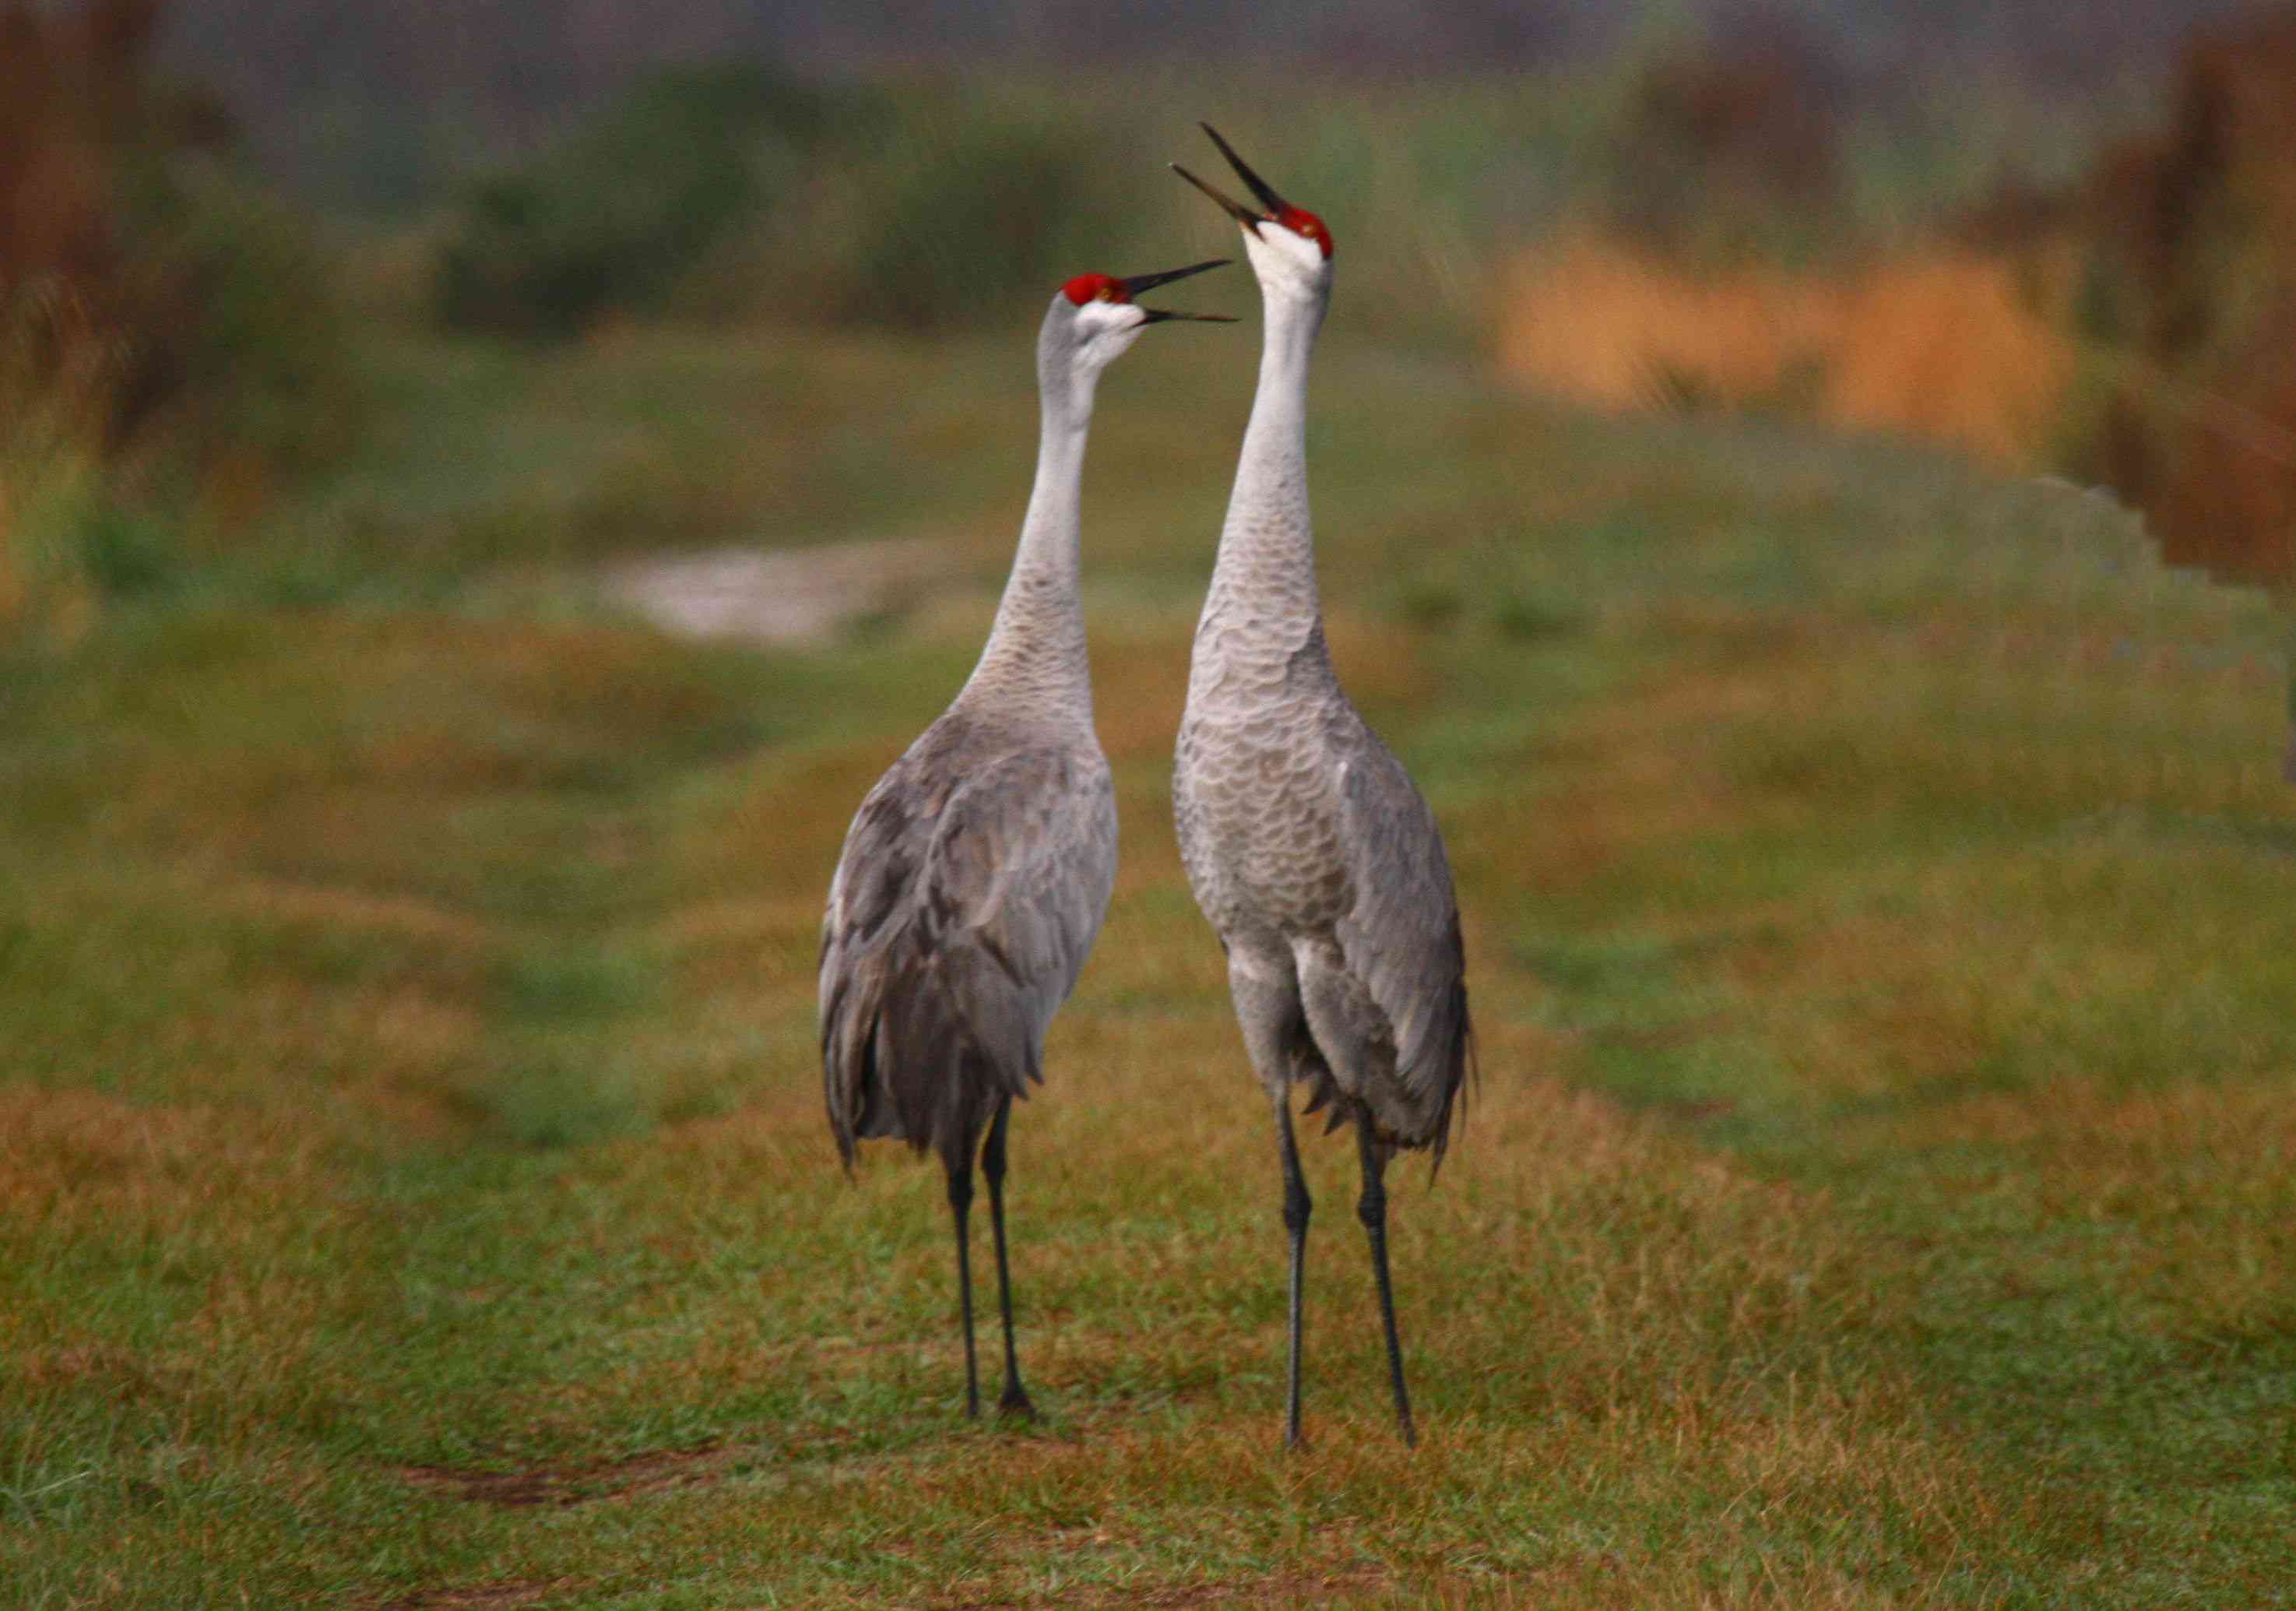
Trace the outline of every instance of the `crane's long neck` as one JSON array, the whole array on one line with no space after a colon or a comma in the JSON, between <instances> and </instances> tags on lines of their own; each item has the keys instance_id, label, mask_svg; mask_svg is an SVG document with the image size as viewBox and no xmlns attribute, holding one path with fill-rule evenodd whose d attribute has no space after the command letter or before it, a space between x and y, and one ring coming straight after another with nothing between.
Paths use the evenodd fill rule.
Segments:
<instances>
[{"instance_id":1,"label":"crane's long neck","mask_svg":"<svg viewBox=\"0 0 2296 1611\"><path fill-rule=\"evenodd\" d=\"M988 640L964 692L976 696L991 691L1002 700L1026 702L1050 716L1091 721L1091 699L1088 661L1079 588L1081 476L1094 401L1095 376L1050 373L1040 374L1041 428L1036 478L1013 565Z\"/></svg>"},{"instance_id":2,"label":"crane's long neck","mask_svg":"<svg viewBox=\"0 0 2296 1611\"><path fill-rule=\"evenodd\" d=\"M1277 654L1288 662L1305 647L1311 660L1324 662L1305 463L1306 394L1313 345L1326 307L1325 299L1272 294L1266 295L1263 350L1258 385L1198 635L1193 684L1219 671L1222 660L1240 653L1257 660Z\"/></svg>"}]
</instances>

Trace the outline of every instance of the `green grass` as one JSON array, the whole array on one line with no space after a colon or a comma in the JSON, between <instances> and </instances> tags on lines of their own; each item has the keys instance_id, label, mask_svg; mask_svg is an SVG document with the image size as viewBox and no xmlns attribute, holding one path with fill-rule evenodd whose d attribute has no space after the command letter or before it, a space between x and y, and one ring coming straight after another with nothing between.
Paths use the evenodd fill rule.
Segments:
<instances>
[{"instance_id":1,"label":"green grass","mask_svg":"<svg viewBox=\"0 0 2296 1611\"><path fill-rule=\"evenodd\" d=\"M970 664L1024 497L1034 407L1021 331L960 343L649 334L541 358L465 349L399 350L373 446L205 586L112 611L71 651L8 666L0 699L0 1600L24 1607L1209 1604L2133 1607L2288 1603L2296 1557L2296 958L2284 939L2296 883L2276 627L2261 602L2152 568L2122 514L2062 490L1993 483L1914 451L1761 424L1589 423L1336 335L1318 378L1316 486L1333 648L1348 683L1435 801L1460 874L1486 1079L1439 1188L1404 1171L1393 1241L1423 1445L1393 1438L1345 1147L1312 1146L1308 1454L1280 1453L1283 1279L1271 1138L1171 845L1166 779L1192 622L1250 382L1247 337L1199 330L1152 338L1104 386L1086 504L1101 723L1120 788L1126 858L1106 931L1015 1125L1014 1242L1023 1366L1046 1420L1021 1430L964 1423L946 1223L935 1174L887 1153L841 1181L818 1111L812 977L820 898L852 806ZM895 534L944 541L959 579L933 606L808 654L683 647L582 603L581 567L643 547Z\"/></svg>"}]
</instances>

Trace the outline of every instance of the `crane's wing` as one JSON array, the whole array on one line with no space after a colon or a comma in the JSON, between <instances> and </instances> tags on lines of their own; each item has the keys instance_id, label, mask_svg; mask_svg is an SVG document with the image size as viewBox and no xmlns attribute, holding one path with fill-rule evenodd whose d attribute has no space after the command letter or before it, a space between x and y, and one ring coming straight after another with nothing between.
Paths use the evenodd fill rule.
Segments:
<instances>
[{"instance_id":1,"label":"crane's wing","mask_svg":"<svg viewBox=\"0 0 2296 1611\"><path fill-rule=\"evenodd\" d=\"M1426 1129L1396 1138L1412 1146L1431 1145L1439 1163L1471 1060L1471 1025L1464 982L1464 944L1451 874L1434 816L1400 764L1369 729L1356 724L1359 740L1343 748L1341 841L1348 859L1353 901L1335 929L1344 966L1383 1023L1377 1042L1392 1048L1393 1073L1406 1110L1419 1116Z\"/></svg>"},{"instance_id":2,"label":"crane's wing","mask_svg":"<svg viewBox=\"0 0 2296 1611\"><path fill-rule=\"evenodd\" d=\"M1101 925L1114 876L1116 811L1106 761L1089 749L1024 748L986 758L963 756L964 745L919 744L871 791L850 827L824 916L820 995L825 1086L832 1129L849 1162L857 1137L894 1135L957 1157L968 1153L987 1098L1022 1095L1036 1078L1043 1033L1072 986Z\"/></svg>"}]
</instances>

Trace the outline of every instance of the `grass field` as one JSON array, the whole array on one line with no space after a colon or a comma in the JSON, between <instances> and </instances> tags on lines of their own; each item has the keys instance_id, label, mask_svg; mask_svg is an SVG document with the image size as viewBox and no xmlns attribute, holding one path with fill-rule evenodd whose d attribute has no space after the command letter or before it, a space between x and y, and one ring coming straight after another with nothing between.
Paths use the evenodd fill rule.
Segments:
<instances>
[{"instance_id":1,"label":"grass field","mask_svg":"<svg viewBox=\"0 0 2296 1611\"><path fill-rule=\"evenodd\" d=\"M1407 1452L1391 1429L1348 1147L1312 1145L1308 1454L1280 1451L1283 1270L1272 1138L1172 847L1166 785L1188 641L1251 380L1250 329L1153 335L1105 384L1086 497L1094 646L1126 838L1110 920L1014 1130L1014 1275L1035 1426L967 1426L939 1178L889 1153L842 1182L820 1113L811 976L824 884L853 805L969 668L1025 497L1033 419L1025 332L922 349L867 338L627 336L556 357L396 348L367 455L172 595L111 613L70 655L7 665L0 695L0 1602L18 1607L1345 1604L1577 1607L2262 1606L2296 1594L2296 795L2278 775L2285 719L2278 629L2262 601L2159 571L2121 513L2063 489L1991 481L1918 452L1758 423L1588 422L1491 389L1465 370L1330 343L1311 442L1335 659L1439 810L1460 877L1485 1078L1439 1186L1399 1171L1394 1253L1423 1443ZM586 602L587 566L658 547L931 537L960 579L825 651L772 653L677 645Z\"/></svg>"}]
</instances>

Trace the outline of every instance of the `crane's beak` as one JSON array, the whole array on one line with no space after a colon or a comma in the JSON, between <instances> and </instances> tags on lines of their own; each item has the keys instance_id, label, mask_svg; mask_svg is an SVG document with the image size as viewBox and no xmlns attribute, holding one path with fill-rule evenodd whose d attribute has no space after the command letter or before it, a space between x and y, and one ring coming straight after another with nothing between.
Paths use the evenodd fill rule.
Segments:
<instances>
[{"instance_id":1,"label":"crane's beak","mask_svg":"<svg viewBox=\"0 0 2296 1611\"><path fill-rule=\"evenodd\" d=\"M1265 210L1257 213L1177 164L1171 165L1176 172L1205 193L1247 230L1256 234L1258 224L1269 221L1287 209L1282 198L1243 161L1217 130L1205 122L1200 125Z\"/></svg>"},{"instance_id":2,"label":"crane's beak","mask_svg":"<svg viewBox=\"0 0 2296 1611\"><path fill-rule=\"evenodd\" d=\"M1126 278L1119 282L1129 298L1136 298L1141 292L1227 265L1231 259L1211 259L1172 270ZM1143 308L1146 323L1175 321L1217 322L1237 322L1227 316L1206 315Z\"/></svg>"}]
</instances>

